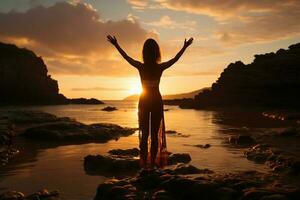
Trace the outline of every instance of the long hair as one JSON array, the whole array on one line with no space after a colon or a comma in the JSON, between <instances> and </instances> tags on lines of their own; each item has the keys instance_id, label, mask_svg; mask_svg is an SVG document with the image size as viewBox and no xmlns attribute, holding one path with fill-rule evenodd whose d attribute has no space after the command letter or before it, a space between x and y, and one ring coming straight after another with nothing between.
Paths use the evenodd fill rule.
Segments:
<instances>
[{"instance_id":1,"label":"long hair","mask_svg":"<svg viewBox=\"0 0 300 200\"><path fill-rule=\"evenodd\" d=\"M142 53L143 55L143 59L144 63L159 63L161 60L161 56L160 49L158 44L154 39L150 38L146 40L144 44Z\"/></svg>"}]
</instances>

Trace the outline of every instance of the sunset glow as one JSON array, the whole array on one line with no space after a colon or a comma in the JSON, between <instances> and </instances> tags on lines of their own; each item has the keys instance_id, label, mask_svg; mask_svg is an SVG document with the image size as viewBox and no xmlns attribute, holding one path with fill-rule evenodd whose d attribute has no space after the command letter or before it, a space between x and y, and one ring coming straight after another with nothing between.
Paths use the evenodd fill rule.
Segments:
<instances>
[{"instance_id":1,"label":"sunset glow","mask_svg":"<svg viewBox=\"0 0 300 200\"><path fill-rule=\"evenodd\" d=\"M297 0L275 1L241 1L235 0L228 3L222 2L217 4L212 1L186 0L116 0L112 1L100 0L3 0L0 4L0 41L13 44L30 49L43 58L52 77L58 80L60 91L68 97L81 97L105 99L122 99L133 93L140 93L141 89L136 86L132 86L132 80L138 78L138 72L127 63L121 57L106 40L106 34L115 35L121 45L131 57L141 61L141 54L144 41L150 37L156 39L160 45L163 62L173 57L182 46L185 38L194 37L194 44L176 64L165 72L162 78L161 91L164 94L182 93L200 89L211 85L227 65L238 60L248 63L252 62L254 54L269 52L284 48L300 40L299 11L300 4Z\"/></svg>"},{"instance_id":2,"label":"sunset glow","mask_svg":"<svg viewBox=\"0 0 300 200\"><path fill-rule=\"evenodd\" d=\"M142 92L143 91L141 86L139 85L133 85L131 89L130 90L130 94L141 94Z\"/></svg>"}]
</instances>

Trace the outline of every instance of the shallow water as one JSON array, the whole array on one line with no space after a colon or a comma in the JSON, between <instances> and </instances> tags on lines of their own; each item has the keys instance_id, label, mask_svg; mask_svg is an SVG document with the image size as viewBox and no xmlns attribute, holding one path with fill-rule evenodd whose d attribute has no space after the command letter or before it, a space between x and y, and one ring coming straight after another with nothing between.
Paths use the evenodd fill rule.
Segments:
<instances>
[{"instance_id":1,"label":"shallow water","mask_svg":"<svg viewBox=\"0 0 300 200\"><path fill-rule=\"evenodd\" d=\"M21 139L15 141L20 147L21 152L11 163L0 170L0 189L11 189L31 193L41 188L56 189L60 190L63 199L91 199L95 194L97 186L108 178L101 176L92 176L85 173L83 166L83 158L89 154L104 154L111 149L118 148L132 148L138 146L138 140L137 133L131 136L122 138L117 141L112 141L102 144L91 143L87 144L62 146L51 148L46 148L41 144L31 143ZM174 152L185 152L190 154L192 158L192 164L200 168L208 168L216 172L223 173L250 170L255 170L263 172L267 172L268 168L264 165L254 163L245 159L241 150L237 148L231 148L223 142L226 135L223 131L248 126L248 129L255 125L247 115L240 114L232 117L238 120L230 119L219 112L213 111L202 111L181 109L175 106L164 106L170 110L165 112L166 130L174 130L190 137L179 137L167 135L167 146L169 151ZM18 109L39 110L47 112L63 117L67 116L75 119L81 122L88 123L107 122L129 127L137 127L137 103L132 101L106 101L106 105L68 105L52 106L24 107L4 108L7 109ZM100 110L107 105L116 106L119 110L112 112L105 112ZM203 149L191 146L189 145L204 144L211 144L211 148ZM269 122L264 124L270 123L269 126L273 127L272 123ZM246 121L242 121L241 118L246 118Z\"/></svg>"}]
</instances>

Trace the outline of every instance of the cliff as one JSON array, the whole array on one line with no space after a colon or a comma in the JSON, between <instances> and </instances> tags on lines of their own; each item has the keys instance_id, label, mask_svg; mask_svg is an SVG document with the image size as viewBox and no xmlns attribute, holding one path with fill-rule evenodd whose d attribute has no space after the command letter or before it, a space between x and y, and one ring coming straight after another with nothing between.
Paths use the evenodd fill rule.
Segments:
<instances>
[{"instance_id":1,"label":"cliff","mask_svg":"<svg viewBox=\"0 0 300 200\"><path fill-rule=\"evenodd\" d=\"M275 53L269 53L261 55L255 55L255 60L251 63L246 65L240 61L229 64L215 83L213 83L211 88L203 91L196 95L193 101L181 104L181 108L197 108L220 107L226 107L230 106L243 107L251 106L258 107L287 108L291 108L300 107L299 99L300 95L299 91L300 85L300 43L289 46L288 50L280 49Z\"/></svg>"},{"instance_id":2,"label":"cliff","mask_svg":"<svg viewBox=\"0 0 300 200\"><path fill-rule=\"evenodd\" d=\"M20 104L24 105L31 104L65 104L75 102L68 99L63 95L59 93L58 81L52 79L42 58L38 56L33 52L24 48L18 48L17 46L9 44L0 43L0 105L13 105ZM89 102L82 99L82 103Z\"/></svg>"}]
</instances>

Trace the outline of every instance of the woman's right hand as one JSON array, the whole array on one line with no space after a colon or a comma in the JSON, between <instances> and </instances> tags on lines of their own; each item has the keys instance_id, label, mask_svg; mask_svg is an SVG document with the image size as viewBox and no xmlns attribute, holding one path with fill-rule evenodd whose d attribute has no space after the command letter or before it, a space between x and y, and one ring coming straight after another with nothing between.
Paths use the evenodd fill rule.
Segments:
<instances>
[{"instance_id":1,"label":"woman's right hand","mask_svg":"<svg viewBox=\"0 0 300 200\"><path fill-rule=\"evenodd\" d=\"M115 46L117 44L117 40L115 36L107 35L107 41L108 41Z\"/></svg>"},{"instance_id":2,"label":"woman's right hand","mask_svg":"<svg viewBox=\"0 0 300 200\"><path fill-rule=\"evenodd\" d=\"M184 42L184 47L186 48L192 44L193 40L192 36L187 42L186 38Z\"/></svg>"}]
</instances>

